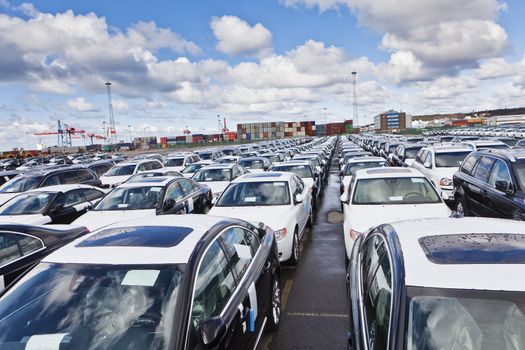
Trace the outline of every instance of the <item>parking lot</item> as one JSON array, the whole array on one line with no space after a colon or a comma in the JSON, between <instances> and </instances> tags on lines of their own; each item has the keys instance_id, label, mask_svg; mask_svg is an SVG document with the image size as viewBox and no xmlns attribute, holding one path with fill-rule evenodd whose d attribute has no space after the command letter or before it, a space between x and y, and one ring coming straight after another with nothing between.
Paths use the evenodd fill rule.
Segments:
<instances>
[{"instance_id":1,"label":"parking lot","mask_svg":"<svg viewBox=\"0 0 525 350\"><path fill-rule=\"evenodd\" d=\"M283 315L281 327L278 333L264 337L261 349L346 349L346 331L348 327L348 309L346 297L344 254L342 239L342 215L339 203L339 168L335 157L331 164L329 176L322 202L316 215L316 221L312 229L310 229L302 241L302 259L300 265L296 268L287 267L283 269L282 277L283 293ZM304 330L316 330L313 332Z\"/></svg>"}]
</instances>

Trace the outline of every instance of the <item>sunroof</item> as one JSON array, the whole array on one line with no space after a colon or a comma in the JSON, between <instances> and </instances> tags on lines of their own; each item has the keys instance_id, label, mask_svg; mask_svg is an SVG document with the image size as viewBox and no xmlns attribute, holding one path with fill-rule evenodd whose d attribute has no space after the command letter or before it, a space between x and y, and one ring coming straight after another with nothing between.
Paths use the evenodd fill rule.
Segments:
<instances>
[{"instance_id":1,"label":"sunroof","mask_svg":"<svg viewBox=\"0 0 525 350\"><path fill-rule=\"evenodd\" d=\"M456 234L424 237L419 239L419 243L429 260L437 264L521 264L525 263L525 234L485 233L481 234Z\"/></svg>"},{"instance_id":2,"label":"sunroof","mask_svg":"<svg viewBox=\"0 0 525 350\"><path fill-rule=\"evenodd\" d=\"M173 247L177 245L194 230L188 227L149 226L138 226L136 227L131 227L117 228L104 230L90 237L77 245L77 247L102 247L104 246L123 247L127 246L132 247Z\"/></svg>"}]
</instances>

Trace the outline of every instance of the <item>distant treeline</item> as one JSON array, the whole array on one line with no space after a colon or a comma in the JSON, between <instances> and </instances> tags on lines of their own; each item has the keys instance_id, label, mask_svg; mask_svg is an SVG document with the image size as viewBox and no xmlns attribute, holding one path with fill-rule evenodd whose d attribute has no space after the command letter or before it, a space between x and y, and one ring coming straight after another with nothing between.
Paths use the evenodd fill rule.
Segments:
<instances>
[{"instance_id":1,"label":"distant treeline","mask_svg":"<svg viewBox=\"0 0 525 350\"><path fill-rule=\"evenodd\" d=\"M416 115L412 116L412 120L427 121L446 118L453 119L462 119L466 117L484 117L497 116L514 115L518 115L525 114L525 107L517 107L519 108L494 109L492 110L478 111L467 113L436 114L428 115Z\"/></svg>"}]
</instances>

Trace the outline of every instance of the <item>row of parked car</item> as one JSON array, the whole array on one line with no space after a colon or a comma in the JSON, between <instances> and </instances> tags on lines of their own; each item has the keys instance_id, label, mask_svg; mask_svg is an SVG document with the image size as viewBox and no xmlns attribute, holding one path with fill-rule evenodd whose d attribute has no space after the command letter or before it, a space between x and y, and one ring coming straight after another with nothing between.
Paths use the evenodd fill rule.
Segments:
<instances>
[{"instance_id":1,"label":"row of parked car","mask_svg":"<svg viewBox=\"0 0 525 350\"><path fill-rule=\"evenodd\" d=\"M524 174L525 151L511 148L498 140L457 139L456 135L446 140L390 135L359 135L342 142L339 149L341 185L341 199L344 215L344 237L348 270L347 276L350 317L348 349L519 349L524 347L525 306L522 302L525 286L514 277L525 270L525 225L523 219L524 200L522 178ZM463 216L480 216L492 218L467 218Z\"/></svg>"},{"instance_id":2,"label":"row of parked car","mask_svg":"<svg viewBox=\"0 0 525 350\"><path fill-rule=\"evenodd\" d=\"M5 183L0 191L11 194L0 207L0 281L5 289L0 296L0 349L26 348L32 344L52 344L52 348L133 349L180 349L221 348L244 349L256 347L264 330L275 331L279 326L281 314L280 267L282 263L296 265L301 261L300 241L306 227L314 223L314 209L320 199L337 138L297 139L225 149L204 150L194 153L161 155L151 154L117 163L98 178L94 172L79 165L26 172ZM71 172L75 172L76 183L65 182ZM93 175L87 183L77 172ZM27 180L37 177L34 186ZM51 176L63 182L50 182Z\"/></svg>"}]
</instances>

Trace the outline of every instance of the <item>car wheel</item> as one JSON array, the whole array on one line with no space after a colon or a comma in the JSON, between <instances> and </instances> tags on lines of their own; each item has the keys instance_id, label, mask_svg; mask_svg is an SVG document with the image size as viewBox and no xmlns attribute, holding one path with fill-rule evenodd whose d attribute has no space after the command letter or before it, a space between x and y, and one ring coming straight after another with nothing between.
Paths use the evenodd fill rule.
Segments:
<instances>
[{"instance_id":1,"label":"car wheel","mask_svg":"<svg viewBox=\"0 0 525 350\"><path fill-rule=\"evenodd\" d=\"M292 252L291 257L289 261L291 265L297 265L299 262L301 256L298 232L298 231L297 227L294 231L293 239Z\"/></svg>"},{"instance_id":2,"label":"car wheel","mask_svg":"<svg viewBox=\"0 0 525 350\"><path fill-rule=\"evenodd\" d=\"M456 210L457 213L459 217L469 216L469 211L468 213L467 207L465 201L463 197L459 197L457 201Z\"/></svg>"},{"instance_id":3,"label":"car wheel","mask_svg":"<svg viewBox=\"0 0 525 350\"><path fill-rule=\"evenodd\" d=\"M280 324L281 314L281 292L280 281L279 276L275 275L274 274L272 284L271 303L271 307L268 311L268 317L267 315L268 322L266 328L267 332L274 332L278 330Z\"/></svg>"}]
</instances>

